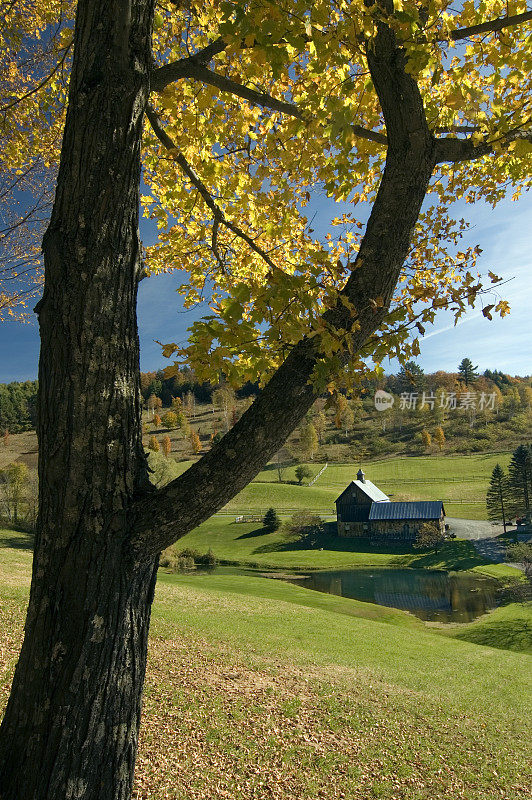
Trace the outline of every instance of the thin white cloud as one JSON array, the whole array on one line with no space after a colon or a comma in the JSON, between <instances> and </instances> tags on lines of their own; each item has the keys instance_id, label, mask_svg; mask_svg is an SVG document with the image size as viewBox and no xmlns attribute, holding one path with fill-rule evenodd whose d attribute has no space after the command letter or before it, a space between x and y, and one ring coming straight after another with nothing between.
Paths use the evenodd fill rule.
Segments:
<instances>
[{"instance_id":1,"label":"thin white cloud","mask_svg":"<svg viewBox=\"0 0 532 800\"><path fill-rule=\"evenodd\" d=\"M462 325L475 319L483 316L482 313L477 313L467 316L457 322L442 328L438 329L427 334L423 336L422 341L425 341L433 337L449 331L454 329Z\"/></svg>"}]
</instances>

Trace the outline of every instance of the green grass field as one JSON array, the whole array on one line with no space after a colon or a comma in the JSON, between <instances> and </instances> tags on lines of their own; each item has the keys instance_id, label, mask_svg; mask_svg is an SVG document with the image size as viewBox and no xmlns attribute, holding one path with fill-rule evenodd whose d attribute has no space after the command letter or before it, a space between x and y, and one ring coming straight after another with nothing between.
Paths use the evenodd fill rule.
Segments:
<instances>
[{"instance_id":1,"label":"green grass field","mask_svg":"<svg viewBox=\"0 0 532 800\"><path fill-rule=\"evenodd\" d=\"M354 567L386 566L452 570L474 569L499 578L514 577L520 574L514 568L488 562L480 556L470 542L461 540L451 540L444 543L438 553L416 551L409 546L386 544L380 547L371 546L367 540L354 538L340 538L332 532L320 535L319 546L311 548L304 544L286 537L282 529L273 533L267 533L260 523L236 523L233 518L220 515L212 518L176 542L173 548L177 553L186 547L204 552L211 549L220 562L264 568L287 569L338 569Z\"/></svg>"},{"instance_id":2,"label":"green grass field","mask_svg":"<svg viewBox=\"0 0 532 800\"><path fill-rule=\"evenodd\" d=\"M511 457L510 453L468 455L400 457L363 463L367 477L386 492L392 500L443 499L448 516L472 519L486 519L485 497L491 474L496 462L506 467ZM275 464L271 464L223 509L228 513L236 514L257 511L264 511L271 505L281 510L308 509L332 518L335 512L334 501L345 487L356 475L358 464L331 464L312 487L295 485L295 466L287 467L283 473L283 483L279 483ZM172 462L167 469L167 478L175 477L186 469L191 462ZM316 474L324 465L310 462L306 465Z\"/></svg>"},{"instance_id":3,"label":"green grass field","mask_svg":"<svg viewBox=\"0 0 532 800\"><path fill-rule=\"evenodd\" d=\"M506 645L510 626L523 632L527 623L523 607L507 606L472 624L454 628L445 635L404 612L315 592L265 578L215 573L211 575L160 575L155 598L136 787L134 800L250 800L314 800L319 797L335 800L455 800L525 800L530 784L531 656L502 649L493 633L494 621L506 626ZM0 707L5 701L20 642L30 576L31 538L11 531L0 533ZM479 641L482 629L498 647L470 642L471 634ZM467 551L457 554L467 564Z\"/></svg>"}]
</instances>

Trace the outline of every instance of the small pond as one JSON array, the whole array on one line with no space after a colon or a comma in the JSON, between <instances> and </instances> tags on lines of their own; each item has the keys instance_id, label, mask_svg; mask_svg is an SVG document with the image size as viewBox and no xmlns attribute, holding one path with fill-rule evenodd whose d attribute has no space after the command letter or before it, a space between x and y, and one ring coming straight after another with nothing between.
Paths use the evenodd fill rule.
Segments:
<instances>
[{"instance_id":1,"label":"small pond","mask_svg":"<svg viewBox=\"0 0 532 800\"><path fill-rule=\"evenodd\" d=\"M445 623L455 622L462 623L470 622L495 606L497 602L496 594L497 582L488 578L461 573L408 569L367 569L332 571L320 571L297 578L282 577L290 582L309 589L409 611L424 620Z\"/></svg>"}]
</instances>

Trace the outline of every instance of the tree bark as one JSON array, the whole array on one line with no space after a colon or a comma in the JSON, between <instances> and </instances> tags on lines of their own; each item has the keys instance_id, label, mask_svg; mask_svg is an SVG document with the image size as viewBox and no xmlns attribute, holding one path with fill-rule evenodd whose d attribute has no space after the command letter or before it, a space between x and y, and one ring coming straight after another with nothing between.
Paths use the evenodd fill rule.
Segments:
<instances>
[{"instance_id":1,"label":"tree bark","mask_svg":"<svg viewBox=\"0 0 532 800\"><path fill-rule=\"evenodd\" d=\"M148 491L141 437L138 343L135 312L139 265L138 217L142 118L147 101L153 0L79 0L74 41L75 53L56 199L45 242L45 292L38 309L42 341L39 375L39 445L40 505L31 591L24 641L0 735L0 800L126 800L130 797L137 743L149 621L159 551L218 510L260 470L306 413L317 393L310 379L321 356L319 336L299 343L246 414L222 440L184 476L157 493ZM415 81L404 71L404 56L384 24L366 56L386 121L389 146L385 172L356 263L343 293L356 306L359 329L350 337L354 352L360 349L381 323L401 270L434 164L434 148ZM341 301L324 318L329 327L346 330L353 320Z\"/></svg>"},{"instance_id":2,"label":"tree bark","mask_svg":"<svg viewBox=\"0 0 532 800\"><path fill-rule=\"evenodd\" d=\"M138 218L142 121L148 92L152 0L119 1L80 0L77 13L74 60L56 198L44 244L46 290L38 308L41 336L38 416L40 503L30 599L24 641L0 735L0 797L4 800L125 800L130 797L137 744L149 622L156 573L157 553L136 567L125 555L126 511L147 478L141 439L138 341L135 306L139 269Z\"/></svg>"}]
</instances>

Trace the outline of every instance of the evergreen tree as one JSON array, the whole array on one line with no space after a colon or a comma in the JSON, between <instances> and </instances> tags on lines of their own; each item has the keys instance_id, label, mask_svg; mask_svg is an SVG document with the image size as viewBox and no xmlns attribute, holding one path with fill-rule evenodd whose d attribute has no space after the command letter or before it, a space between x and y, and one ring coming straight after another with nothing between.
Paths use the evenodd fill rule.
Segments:
<instances>
[{"instance_id":1,"label":"evergreen tree","mask_svg":"<svg viewBox=\"0 0 532 800\"><path fill-rule=\"evenodd\" d=\"M460 377L463 381L467 387L472 383L478 378L478 366L474 366L469 358L464 358L461 362L458 367L458 372Z\"/></svg>"},{"instance_id":2,"label":"evergreen tree","mask_svg":"<svg viewBox=\"0 0 532 800\"><path fill-rule=\"evenodd\" d=\"M524 513L530 516L530 501L532 494L532 448L528 445L519 445L513 453L508 470L508 491L512 516Z\"/></svg>"},{"instance_id":3,"label":"evergreen tree","mask_svg":"<svg viewBox=\"0 0 532 800\"><path fill-rule=\"evenodd\" d=\"M27 381L25 382L14 382L7 384L0 384L0 429L9 429L12 434L32 429L35 425L36 419L35 411L36 399L38 385L36 381Z\"/></svg>"},{"instance_id":4,"label":"evergreen tree","mask_svg":"<svg viewBox=\"0 0 532 800\"><path fill-rule=\"evenodd\" d=\"M505 534L506 532L506 524L508 501L508 480L501 466L497 463L493 470L486 498L486 503L489 520L498 520L502 518Z\"/></svg>"},{"instance_id":5,"label":"evergreen tree","mask_svg":"<svg viewBox=\"0 0 532 800\"><path fill-rule=\"evenodd\" d=\"M501 390L506 386L510 384L510 381L507 375L506 375L499 370L492 371L487 368L483 373L485 377L489 379Z\"/></svg>"},{"instance_id":6,"label":"evergreen tree","mask_svg":"<svg viewBox=\"0 0 532 800\"><path fill-rule=\"evenodd\" d=\"M423 369L411 359L402 366L397 377L397 392L412 392L422 390L425 384L425 377Z\"/></svg>"},{"instance_id":7,"label":"evergreen tree","mask_svg":"<svg viewBox=\"0 0 532 800\"><path fill-rule=\"evenodd\" d=\"M273 507L270 507L267 511L263 519L263 525L268 531L273 532L279 529L281 522L279 517L277 513Z\"/></svg>"},{"instance_id":8,"label":"evergreen tree","mask_svg":"<svg viewBox=\"0 0 532 800\"><path fill-rule=\"evenodd\" d=\"M150 384L147 389L148 396L155 396L160 397L162 390L162 383L159 379L154 379Z\"/></svg>"}]
</instances>

